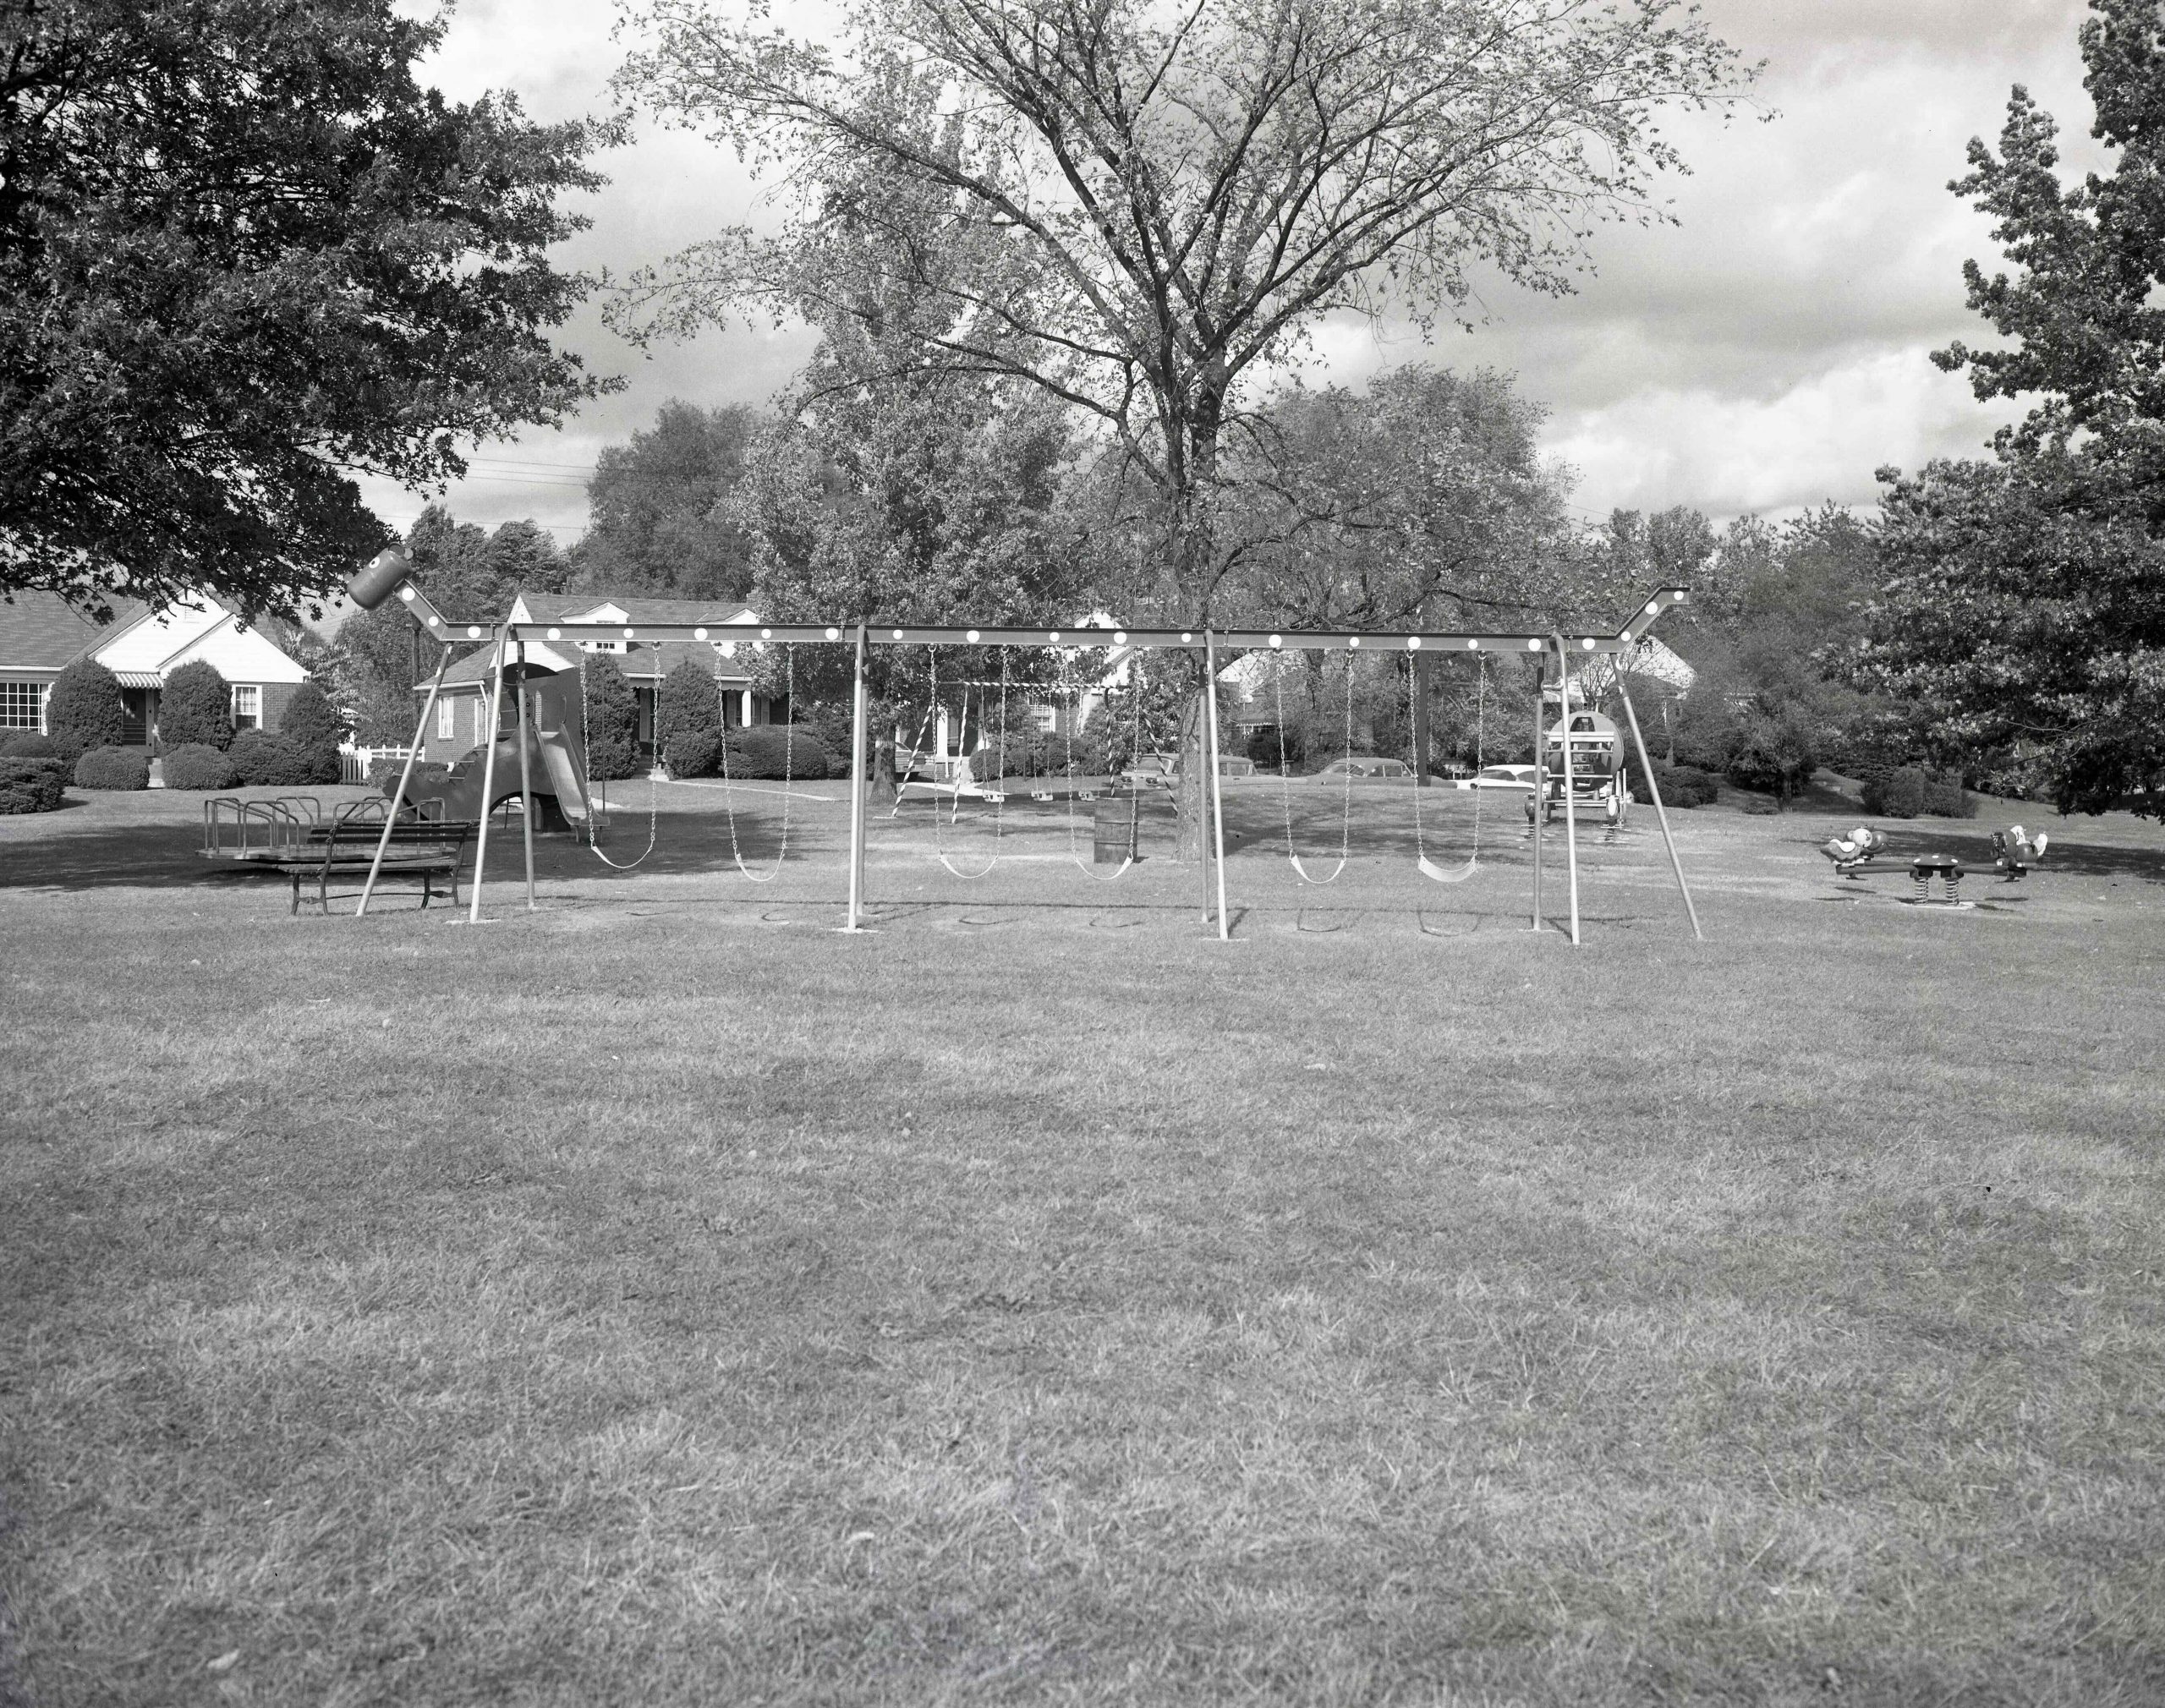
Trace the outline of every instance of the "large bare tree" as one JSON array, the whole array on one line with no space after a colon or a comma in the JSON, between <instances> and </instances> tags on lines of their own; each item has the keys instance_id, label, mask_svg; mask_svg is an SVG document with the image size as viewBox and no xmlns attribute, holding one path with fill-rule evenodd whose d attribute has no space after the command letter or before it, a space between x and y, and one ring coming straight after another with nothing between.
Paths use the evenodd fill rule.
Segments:
<instances>
[{"instance_id":1,"label":"large bare tree","mask_svg":"<svg viewBox=\"0 0 2165 1708\"><path fill-rule=\"evenodd\" d=\"M1749 79L1732 52L1675 0L857 0L819 36L776 25L768 0L633 0L629 21L644 41L620 74L625 93L780 177L780 229L728 231L638 281L621 319L640 331L682 331L733 316L877 315L891 294L864 271L865 245L836 231L884 230L879 266L906 272L926 311L907 331L904 366L1025 379L1093 418L1155 499L1158 580L1147 616L1197 625L1210 620L1228 560L1214 523L1227 441L1325 316L1400 315L1425 326L1464 313L1483 277L1564 293L1587 266L1587 239L1603 219L1660 220L1653 180L1684 163L1654 123L1665 105L1721 102Z\"/></svg>"}]
</instances>

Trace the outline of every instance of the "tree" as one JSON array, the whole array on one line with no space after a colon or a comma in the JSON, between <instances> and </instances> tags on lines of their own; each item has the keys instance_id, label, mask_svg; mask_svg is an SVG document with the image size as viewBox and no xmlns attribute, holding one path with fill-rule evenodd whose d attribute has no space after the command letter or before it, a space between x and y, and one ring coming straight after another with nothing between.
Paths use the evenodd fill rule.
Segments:
<instances>
[{"instance_id":1,"label":"tree","mask_svg":"<svg viewBox=\"0 0 2165 1708\"><path fill-rule=\"evenodd\" d=\"M1788 523L1773 527L1752 516L1740 518L1724 532L1708 569L1723 597L1671 638L1697 675L1678 709L1674 740L1678 758L1724 774L1739 786L1772 792L1783 806L1801 791L1818 769L1854 752L1855 732L1873 725L1883 709L1848 684L1840 662L1861 634L1880 567L1870 530L1849 511L1831 504ZM1626 680L1636 708L1653 698Z\"/></svg>"},{"instance_id":2,"label":"tree","mask_svg":"<svg viewBox=\"0 0 2165 1708\"><path fill-rule=\"evenodd\" d=\"M2008 342L1983 351L1957 342L1934 358L1947 370L1966 369L1979 397L2038 398L2026 419L1995 435L1993 463L1934 463L1913 477L1883 469L1886 589L1854 661L1858 680L1919 706L1924 740L1940 757L1963 755L1974 766L2008 756L2063 810L2102 811L2134 792L2139 811L2165 810L2165 25L2155 0L2096 0L2079 36L2100 140L2114 167L2063 185L2054 123L2020 85L2012 93L1998 155L1973 139L1970 175L1949 186L1995 217L1994 236L2019 271L1988 277L1974 260L1964 267L1970 303Z\"/></svg>"},{"instance_id":3,"label":"tree","mask_svg":"<svg viewBox=\"0 0 2165 1708\"><path fill-rule=\"evenodd\" d=\"M299 684L288 699L278 725L279 735L304 749L336 748L346 730L323 689L312 681Z\"/></svg>"},{"instance_id":4,"label":"tree","mask_svg":"<svg viewBox=\"0 0 2165 1708\"><path fill-rule=\"evenodd\" d=\"M206 660L196 660L178 666L166 680L160 694L157 720L160 744L168 749L194 743L224 751L231 747L236 734L232 719L230 684L218 670Z\"/></svg>"},{"instance_id":5,"label":"tree","mask_svg":"<svg viewBox=\"0 0 2165 1708\"><path fill-rule=\"evenodd\" d=\"M491 533L457 520L443 506L430 504L409 528L405 548L418 578L436 604L454 618L494 623L507 615L518 591L561 592L568 576L568 565L547 531L530 521L506 522ZM370 745L401 746L412 740L415 714L412 687L434 671L436 643L420 643L419 627L401 603L389 600L372 610L350 612L338 630L335 649L321 663L358 739ZM455 643L454 658L481 650L489 642Z\"/></svg>"},{"instance_id":6,"label":"tree","mask_svg":"<svg viewBox=\"0 0 2165 1708\"><path fill-rule=\"evenodd\" d=\"M919 385L926 375L1002 376L1037 390L1088 419L1150 501L1129 506L1154 537L1132 559L1155 571L1123 614L1202 627L1230 565L1221 543L1227 442L1247 430L1263 378L1296 359L1324 316L1400 310L1426 329L1470 301L1477 268L1543 292L1569 290L1598 220L1663 217L1646 199L1653 177L1683 162L1652 120L1663 104L1718 100L1737 76L1735 56L1675 0L1597 1L1196 0L1175 10L1155 0L900 0L852 9L840 48L769 26L765 0L651 0L635 17L653 43L627 60L619 89L786 176L790 213L772 237L739 227L638 280L617 320L633 333L682 332L728 318L796 314L823 325L854 319L896 353L890 381ZM1191 704L1183 737L1183 850L1199 849L1200 714ZM915 313L890 315L896 279L907 282Z\"/></svg>"},{"instance_id":7,"label":"tree","mask_svg":"<svg viewBox=\"0 0 2165 1708\"><path fill-rule=\"evenodd\" d=\"M1974 260L1964 264L1969 304L2008 344L1980 350L1958 341L1933 358L1948 372L1966 369L1980 400L2042 396L2022 423L2001 430L1993 441L2003 461L2059 463L2064 501L2108 510L2130 504L2153 533L2165 532L2165 22L2156 0L2091 0L2091 15L2078 33L2096 116L2091 133L2116 159L2113 171L2062 187L2056 123L2020 85L2014 89L1997 158L1980 138L1969 143L1970 175L1948 185L1996 219L1993 237L2022 271L1987 276Z\"/></svg>"},{"instance_id":8,"label":"tree","mask_svg":"<svg viewBox=\"0 0 2165 1708\"><path fill-rule=\"evenodd\" d=\"M737 505L751 547L755 603L762 615L789 621L855 612L885 622L1031 623L1082 595L1070 518L1062 516L1062 474L1072 442L1067 413L1055 402L1006 380L927 375L913 384L874 382L887 352L845 320L830 330L777 420L755 442ZM924 705L934 660L917 649L879 649L869 661L869 693L884 702ZM938 662L951 701L963 679L993 680L1004 667L1017 683L1042 679L1055 667L1044 654L998 656L967 648L947 650ZM795 698L812 701L847 698L852 665L832 649L807 648L792 662ZM783 660L770 654L759 663L763 690L784 692Z\"/></svg>"},{"instance_id":9,"label":"tree","mask_svg":"<svg viewBox=\"0 0 2165 1708\"><path fill-rule=\"evenodd\" d=\"M47 734L70 767L83 752L97 747L118 745L124 738L128 720L125 702L118 680L109 669L88 659L78 659L63 668L47 694L46 717Z\"/></svg>"},{"instance_id":10,"label":"tree","mask_svg":"<svg viewBox=\"0 0 2165 1708\"><path fill-rule=\"evenodd\" d=\"M1878 540L1885 584L1852 665L1858 681L1916 708L1916 738L1929 757L2001 773L2069 812L2101 813L2123 803L2150 816L2165 816L2165 545L2128 506L2091 504L2065 457L2014 457L1994 463L1934 462L1914 476L1882 470L1886 486Z\"/></svg>"},{"instance_id":11,"label":"tree","mask_svg":"<svg viewBox=\"0 0 2165 1708\"><path fill-rule=\"evenodd\" d=\"M602 183L584 160L618 134L614 125L529 123L508 95L452 105L413 77L446 25L400 17L390 0L0 0L0 586L58 589L96 610L121 593L156 602L198 588L241 609L289 610L332 589L385 536L350 477L365 471L419 490L463 473L457 443L548 424L607 386L548 342L589 286L549 264L548 250L587 222L556 201Z\"/></svg>"},{"instance_id":12,"label":"tree","mask_svg":"<svg viewBox=\"0 0 2165 1708\"><path fill-rule=\"evenodd\" d=\"M1735 55L1670 0L1603 9L1586 0L1436 6L1433 0L1196 0L1172 13L1151 0L902 0L852 10L841 49L770 27L761 0L654 0L636 17L653 39L619 74L622 90L787 175L792 211L777 236L732 231L644 281L631 323L663 331L768 311L858 320L898 345L897 379L934 372L1012 376L1088 414L1159 495L1167 547L1161 615L1202 621L1225 566L1212 546L1222 449L1259 374L1293 355L1322 316L1399 308L1425 326L1467 302L1477 266L1546 292L1569 289L1592 223L1606 216L1659 217L1645 199L1653 176L1682 161L1651 120L1664 102L1707 103L1735 77ZM883 274L908 279L924 312L899 325L885 318L860 244L835 242L838 225L875 236Z\"/></svg>"},{"instance_id":13,"label":"tree","mask_svg":"<svg viewBox=\"0 0 2165 1708\"><path fill-rule=\"evenodd\" d=\"M589 488L590 526L572 553L578 585L592 591L700 600L742 600L752 586L751 546L731 501L744 474L747 454L760 424L759 413L740 404L709 409L674 399L663 406L651 430L634 434L628 446L605 447Z\"/></svg>"},{"instance_id":14,"label":"tree","mask_svg":"<svg viewBox=\"0 0 2165 1708\"><path fill-rule=\"evenodd\" d=\"M719 693L712 669L688 657L674 666L662 680L656 695L655 739L656 753L667 753L671 742L680 736L719 728L722 720Z\"/></svg>"},{"instance_id":15,"label":"tree","mask_svg":"<svg viewBox=\"0 0 2165 1708\"><path fill-rule=\"evenodd\" d=\"M615 780L633 776L638 769L638 699L614 656L606 653L588 654L584 660L581 720L589 776L596 780Z\"/></svg>"}]
</instances>

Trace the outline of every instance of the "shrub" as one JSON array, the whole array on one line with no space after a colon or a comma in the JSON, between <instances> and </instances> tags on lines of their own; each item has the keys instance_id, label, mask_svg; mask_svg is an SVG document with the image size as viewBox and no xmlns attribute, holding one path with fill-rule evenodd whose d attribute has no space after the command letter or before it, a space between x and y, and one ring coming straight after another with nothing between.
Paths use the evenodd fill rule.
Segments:
<instances>
[{"instance_id":1,"label":"shrub","mask_svg":"<svg viewBox=\"0 0 2165 1708\"><path fill-rule=\"evenodd\" d=\"M1927 782L1927 773L1916 766L1904 766L1864 779L1861 801L1866 813L1896 818L1914 818L1924 810Z\"/></svg>"},{"instance_id":2,"label":"shrub","mask_svg":"<svg viewBox=\"0 0 2165 1708\"><path fill-rule=\"evenodd\" d=\"M1950 772L1927 772L1923 800L1923 813L1931 815L1966 818L1976 815L1976 803L1965 791L1961 775Z\"/></svg>"},{"instance_id":3,"label":"shrub","mask_svg":"<svg viewBox=\"0 0 2165 1708\"><path fill-rule=\"evenodd\" d=\"M107 746L92 749L81 755L74 765L74 781L77 786L90 790L109 791L145 790L149 786L149 756L146 750Z\"/></svg>"},{"instance_id":4,"label":"shrub","mask_svg":"<svg viewBox=\"0 0 2165 1708\"><path fill-rule=\"evenodd\" d=\"M62 805L69 767L60 758L44 755L0 756L0 814L21 814L55 810Z\"/></svg>"},{"instance_id":5,"label":"shrub","mask_svg":"<svg viewBox=\"0 0 2165 1708\"><path fill-rule=\"evenodd\" d=\"M1714 775L1691 765L1668 765L1656 760L1653 769L1653 781L1658 784L1664 807L1691 808L1713 803L1719 797L1720 779ZM1644 771L1635 766L1629 771L1629 788L1632 799L1642 803L1652 802Z\"/></svg>"},{"instance_id":6,"label":"shrub","mask_svg":"<svg viewBox=\"0 0 2165 1708\"><path fill-rule=\"evenodd\" d=\"M809 733L788 725L770 725L729 731L727 737L727 769L730 778L746 780L821 780L829 774L829 759L825 749Z\"/></svg>"},{"instance_id":7,"label":"shrub","mask_svg":"<svg viewBox=\"0 0 2165 1708\"><path fill-rule=\"evenodd\" d=\"M315 682L304 682L294 689L279 718L277 734L304 750L325 746L335 752L347 731L326 694Z\"/></svg>"},{"instance_id":8,"label":"shrub","mask_svg":"<svg viewBox=\"0 0 2165 1708\"><path fill-rule=\"evenodd\" d=\"M686 658L666 674L657 690L655 736L657 748L665 753L677 738L721 726L721 711L717 686L712 671L693 658Z\"/></svg>"},{"instance_id":9,"label":"shrub","mask_svg":"<svg viewBox=\"0 0 2165 1708\"><path fill-rule=\"evenodd\" d=\"M204 744L192 743L167 752L162 761L162 772L166 788L199 791L231 789L239 780L239 775L229 754Z\"/></svg>"},{"instance_id":10,"label":"shrub","mask_svg":"<svg viewBox=\"0 0 2165 1708\"><path fill-rule=\"evenodd\" d=\"M244 730L236 736L227 754L244 786L297 787L315 780L309 754L283 737L254 730Z\"/></svg>"},{"instance_id":11,"label":"shrub","mask_svg":"<svg viewBox=\"0 0 2165 1708\"><path fill-rule=\"evenodd\" d=\"M96 747L116 747L124 739L128 720L124 698L118 679L110 671L90 660L79 660L63 669L47 694L46 725L56 753L72 767L83 753Z\"/></svg>"},{"instance_id":12,"label":"shrub","mask_svg":"<svg viewBox=\"0 0 2165 1708\"><path fill-rule=\"evenodd\" d=\"M232 745L236 735L231 717L231 687L217 668L200 659L181 665L168 676L161 693L157 722L160 744L167 749L189 744L203 744L224 751Z\"/></svg>"},{"instance_id":13,"label":"shrub","mask_svg":"<svg viewBox=\"0 0 2165 1708\"><path fill-rule=\"evenodd\" d=\"M1282 765L1289 770L1299 768L1304 758L1305 745L1298 730L1285 727L1263 726L1251 733L1246 746L1247 755L1257 766L1276 770Z\"/></svg>"},{"instance_id":14,"label":"shrub","mask_svg":"<svg viewBox=\"0 0 2165 1708\"><path fill-rule=\"evenodd\" d=\"M59 748L49 736L33 731L19 733L0 742L0 757L21 758L59 758Z\"/></svg>"},{"instance_id":15,"label":"shrub","mask_svg":"<svg viewBox=\"0 0 2165 1708\"><path fill-rule=\"evenodd\" d=\"M666 769L672 780L712 775L718 772L724 734L718 726L680 733L666 744L664 753Z\"/></svg>"},{"instance_id":16,"label":"shrub","mask_svg":"<svg viewBox=\"0 0 2165 1708\"><path fill-rule=\"evenodd\" d=\"M637 731L639 713L636 697L616 659L607 653L586 655L583 682L584 704L567 705L567 713L582 717L591 779L599 781L632 778L638 768Z\"/></svg>"}]
</instances>

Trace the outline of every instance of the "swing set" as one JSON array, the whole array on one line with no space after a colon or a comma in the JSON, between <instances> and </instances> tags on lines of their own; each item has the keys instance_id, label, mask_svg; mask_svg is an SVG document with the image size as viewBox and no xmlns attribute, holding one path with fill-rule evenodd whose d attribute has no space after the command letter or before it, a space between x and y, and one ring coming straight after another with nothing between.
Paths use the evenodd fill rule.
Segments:
<instances>
[{"instance_id":1,"label":"swing set","mask_svg":"<svg viewBox=\"0 0 2165 1708\"><path fill-rule=\"evenodd\" d=\"M872 646L924 646L932 650L934 687L927 725L937 710L937 649L957 645L1066 649L1105 645L1104 630L845 624L619 625L601 623L458 623L436 609L413 578L411 564L395 547L381 553L349 583L348 596L364 610L396 596L442 650L417 727L414 753L458 643L494 638L496 646L491 727L500 726L507 656L530 635L575 643L585 640L737 642L850 645L854 650L847 905L843 932L863 932L869 716L867 659ZM1113 629L1109 639L1135 660L1153 650L1201 652L1203 668L1206 897L1214 870L1215 909L1204 906L1221 941L1231 935L1226 901L1217 687L1220 649L1276 653L1288 649L1409 655L1454 652L1477 654L1477 751L1486 752L1486 653L1532 654L1554 669L1558 703L1568 708L1570 662L1632 650L1661 614L1688 599L1684 588L1658 588L1615 634L1270 632L1243 629ZM1537 695L1534 731L1537 786L1546 798L1548 755L1560 757L1570 941L1581 942L1574 742L1547 742ZM1703 935L1629 697L1621 703L1694 937ZM1481 791L1476 790L1473 847L1463 866L1444 866L1428 857L1417 781L1415 791L1416 868L1425 879L1446 884L1465 881L1480 869ZM1340 849L1328 874L1311 873L1294 843L1290 784L1280 742L1280 782L1285 808L1287 857L1303 883L1331 884L1350 861L1350 766L1346 775ZM1000 775L979 794L995 807L994 854L981 870L956 867L938 829L940 863L958 879L984 878L999 860L1006 779ZM789 795L785 758L783 844L772 870L754 873L743 858L723 742L723 786L734 863L753 882L772 882L786 857ZM1532 929L1543 929L1544 812L1533 819ZM468 919L479 922L490 822L483 815ZM527 907L536 907L532 812L523 813ZM531 798L525 740L528 695L518 698L521 794ZM998 768L1004 773L1008 671L1003 656ZM389 818L357 911L364 914L391 832ZM655 844L656 803L650 792L648 846L635 860L611 866L630 870L645 859ZM1080 866L1075 789L1069 789L1070 856ZM491 743L485 764L483 799L491 798L496 747ZM1352 676L1349 657L1346 721L1351 750ZM1137 744L1140 746L1142 691L1134 688ZM402 799L415 760L410 752L396 799ZM1115 881L1132 862L1132 853L1104 881ZM1074 747L1071 718L1066 748L1072 780ZM951 799L945 825L953 827L958 802ZM793 689L794 650L786 654Z\"/></svg>"}]
</instances>

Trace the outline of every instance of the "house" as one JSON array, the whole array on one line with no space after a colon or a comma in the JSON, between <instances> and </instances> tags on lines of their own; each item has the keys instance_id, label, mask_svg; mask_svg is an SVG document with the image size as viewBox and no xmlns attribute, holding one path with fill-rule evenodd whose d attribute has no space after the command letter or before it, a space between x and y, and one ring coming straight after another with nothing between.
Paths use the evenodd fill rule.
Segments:
<instances>
[{"instance_id":1,"label":"house","mask_svg":"<svg viewBox=\"0 0 2165 1708\"><path fill-rule=\"evenodd\" d=\"M242 627L235 612L201 594L155 610L137 601L116 601L117 620L101 628L56 594L23 590L0 605L0 732L46 730L46 699L52 682L67 665L86 656L112 671L120 682L129 720L124 738L130 745L147 742L156 731L159 695L175 668L200 660L214 665L230 683L235 726L274 729L294 688L309 678L306 670L260 632Z\"/></svg>"},{"instance_id":2,"label":"house","mask_svg":"<svg viewBox=\"0 0 2165 1708\"><path fill-rule=\"evenodd\" d=\"M751 650L731 643L666 642L656 643L621 639L551 642L529 637L524 641L527 663L538 671L577 671L583 654L610 653L630 685L639 705L639 741L651 753L657 693L663 677L688 658L711 673L724 724L730 727L787 719L787 705L754 689ZM643 626L747 626L759 621L748 605L671 599L584 594L521 594L515 600L508 621L524 626L568 623ZM423 735L419 758L430 761L452 762L485 744L496 652L487 645L451 665ZM427 696L433 677L415 684L417 699ZM509 696L503 708L507 724L517 715Z\"/></svg>"}]
</instances>

